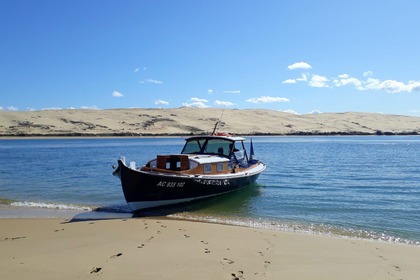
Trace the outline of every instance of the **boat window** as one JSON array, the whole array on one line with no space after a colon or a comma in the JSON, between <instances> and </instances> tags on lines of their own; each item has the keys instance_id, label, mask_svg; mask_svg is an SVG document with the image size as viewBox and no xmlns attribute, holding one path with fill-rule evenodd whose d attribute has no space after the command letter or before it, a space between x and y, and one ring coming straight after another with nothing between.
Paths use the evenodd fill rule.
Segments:
<instances>
[{"instance_id":1,"label":"boat window","mask_svg":"<svg viewBox=\"0 0 420 280\"><path fill-rule=\"evenodd\" d=\"M219 155L227 157L230 155L234 142L230 140L217 138L200 138L196 139L192 139L187 141L181 153L182 154L210 154Z\"/></svg>"},{"instance_id":2,"label":"boat window","mask_svg":"<svg viewBox=\"0 0 420 280\"><path fill-rule=\"evenodd\" d=\"M234 159L235 159L237 164L238 164L242 167L246 167L248 166L246 158L246 154L245 150L238 150L240 151L235 151L233 154Z\"/></svg>"},{"instance_id":3,"label":"boat window","mask_svg":"<svg viewBox=\"0 0 420 280\"><path fill-rule=\"evenodd\" d=\"M231 170L233 169L233 165L232 162L229 162L227 167L229 172Z\"/></svg>"},{"instance_id":4,"label":"boat window","mask_svg":"<svg viewBox=\"0 0 420 280\"><path fill-rule=\"evenodd\" d=\"M227 140L221 139L209 139L206 146L205 145L204 154L216 154L225 156L229 156L232 142Z\"/></svg>"},{"instance_id":5,"label":"boat window","mask_svg":"<svg viewBox=\"0 0 420 280\"><path fill-rule=\"evenodd\" d=\"M205 164L204 167L204 173L211 173L212 171L212 165L210 164Z\"/></svg>"},{"instance_id":6,"label":"boat window","mask_svg":"<svg viewBox=\"0 0 420 280\"><path fill-rule=\"evenodd\" d=\"M187 141L181 153L182 154L197 154L201 153L203 146L205 142L205 139L195 139Z\"/></svg>"},{"instance_id":7,"label":"boat window","mask_svg":"<svg viewBox=\"0 0 420 280\"><path fill-rule=\"evenodd\" d=\"M218 172L222 172L224 169L224 164L222 163L218 163L217 166L217 170Z\"/></svg>"}]
</instances>

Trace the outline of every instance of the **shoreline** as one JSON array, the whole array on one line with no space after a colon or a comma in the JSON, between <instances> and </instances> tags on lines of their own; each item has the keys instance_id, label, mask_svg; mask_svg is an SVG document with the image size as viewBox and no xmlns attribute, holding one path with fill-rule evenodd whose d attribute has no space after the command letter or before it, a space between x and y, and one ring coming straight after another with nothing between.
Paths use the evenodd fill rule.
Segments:
<instances>
[{"instance_id":1,"label":"shoreline","mask_svg":"<svg viewBox=\"0 0 420 280\"><path fill-rule=\"evenodd\" d=\"M420 248L420 240L416 239L393 235L391 233L362 229L352 228L334 225L319 224L301 221L284 221L266 218L226 216L189 212L167 211L167 209L153 209L138 213L133 213L127 209L115 211L115 209L70 205L54 204L34 203L37 205L27 205L25 201L24 205L0 204L0 220L5 219L67 219L73 222L118 219L123 219L156 218L168 220L192 222L258 229L271 230L271 231L340 238L352 240L360 240L414 246Z\"/></svg>"},{"instance_id":2,"label":"shoreline","mask_svg":"<svg viewBox=\"0 0 420 280\"><path fill-rule=\"evenodd\" d=\"M281 279L341 279L345 280L370 279L416 279L420 270L417 263L420 256L420 247L391 243L284 232L262 229L169 219L156 217L148 218L75 221L54 218L18 219L0 219L0 269L5 279L90 279L95 276L107 279L198 279Z\"/></svg>"},{"instance_id":3,"label":"shoreline","mask_svg":"<svg viewBox=\"0 0 420 280\"><path fill-rule=\"evenodd\" d=\"M119 139L142 138L183 138L200 135L208 135L206 134L164 134L142 135L127 135L123 136L119 135L95 135L88 134L84 135L12 135L0 135L0 140L7 140L30 139ZM303 137L320 136L331 137L362 136L360 137L367 136L420 136L420 134L415 131L411 132L395 133L391 132L373 133L372 134L366 133L345 133L347 132L318 133L318 134L309 132L309 133L304 132L300 133L290 134L269 134L271 133L263 134L242 134L239 136L248 137L297 137L301 136Z\"/></svg>"}]
</instances>

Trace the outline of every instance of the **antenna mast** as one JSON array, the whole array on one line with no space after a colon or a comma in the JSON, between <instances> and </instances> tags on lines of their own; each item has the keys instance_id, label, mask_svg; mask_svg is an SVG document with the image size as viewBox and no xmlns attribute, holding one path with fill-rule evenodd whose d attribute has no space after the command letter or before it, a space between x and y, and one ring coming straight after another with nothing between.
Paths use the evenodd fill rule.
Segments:
<instances>
[{"instance_id":1,"label":"antenna mast","mask_svg":"<svg viewBox=\"0 0 420 280\"><path fill-rule=\"evenodd\" d=\"M218 133L220 126L222 118L224 113L225 108L224 106L221 114L221 115L219 119L216 123L212 133L211 135L216 135L214 134Z\"/></svg>"}]
</instances>

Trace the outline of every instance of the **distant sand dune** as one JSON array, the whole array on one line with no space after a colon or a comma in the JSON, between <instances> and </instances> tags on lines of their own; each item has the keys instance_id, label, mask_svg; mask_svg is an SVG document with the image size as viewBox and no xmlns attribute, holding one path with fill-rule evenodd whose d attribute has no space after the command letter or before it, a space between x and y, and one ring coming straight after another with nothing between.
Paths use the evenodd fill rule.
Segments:
<instances>
[{"instance_id":1,"label":"distant sand dune","mask_svg":"<svg viewBox=\"0 0 420 280\"><path fill-rule=\"evenodd\" d=\"M205 108L177 108L175 109L120 109L98 110L52 110L19 112L7 111L0 111L0 136L153 136L176 135L207 134L211 132L217 120L223 115L220 131L245 135L350 135L401 134L420 134L420 118L408 116L350 112L346 113L333 113L302 115L297 115L271 110L245 110Z\"/></svg>"}]
</instances>

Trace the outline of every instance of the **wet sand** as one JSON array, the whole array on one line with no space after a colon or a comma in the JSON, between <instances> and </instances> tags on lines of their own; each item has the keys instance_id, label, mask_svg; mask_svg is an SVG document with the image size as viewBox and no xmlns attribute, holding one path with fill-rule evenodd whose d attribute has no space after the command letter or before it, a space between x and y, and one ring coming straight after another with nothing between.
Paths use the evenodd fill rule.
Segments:
<instances>
[{"instance_id":1,"label":"wet sand","mask_svg":"<svg viewBox=\"0 0 420 280\"><path fill-rule=\"evenodd\" d=\"M154 218L136 218L105 220L69 221L62 219L38 219L0 219L0 270L2 279L179 279L346 279L351 280L364 279L417 279L420 274L420 247L380 242L285 232L234 226Z\"/></svg>"}]
</instances>

